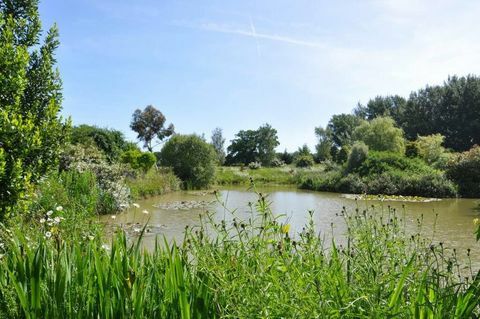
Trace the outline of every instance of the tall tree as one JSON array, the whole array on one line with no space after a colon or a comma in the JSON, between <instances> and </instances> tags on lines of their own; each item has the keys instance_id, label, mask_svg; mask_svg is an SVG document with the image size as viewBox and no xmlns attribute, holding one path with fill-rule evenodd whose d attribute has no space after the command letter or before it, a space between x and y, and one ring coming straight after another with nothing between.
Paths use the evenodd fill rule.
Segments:
<instances>
[{"instance_id":1,"label":"tall tree","mask_svg":"<svg viewBox=\"0 0 480 319\"><path fill-rule=\"evenodd\" d=\"M230 146L227 147L228 154L226 160L228 164L237 164L239 163L248 164L252 162L259 162L265 166L269 166L275 157L275 148L279 145L277 131L268 124L266 124L255 130L242 130L237 133L232 141Z\"/></svg>"},{"instance_id":2,"label":"tall tree","mask_svg":"<svg viewBox=\"0 0 480 319\"><path fill-rule=\"evenodd\" d=\"M223 133L222 129L217 127L213 130L211 138L211 143L217 155L217 160L220 165L223 165L225 161L225 155L226 157L224 143L225 145L225 138L223 138Z\"/></svg>"},{"instance_id":3,"label":"tall tree","mask_svg":"<svg viewBox=\"0 0 480 319\"><path fill-rule=\"evenodd\" d=\"M54 54L59 44L57 26L51 27L41 42L41 24L38 12L38 1L34 0L15 1L11 0L0 1L0 219L14 211L14 207L21 208L37 180L57 163L60 149L68 135L69 123L64 122L59 115L62 98L62 87L59 73L55 66L56 62Z\"/></svg>"},{"instance_id":4,"label":"tall tree","mask_svg":"<svg viewBox=\"0 0 480 319\"><path fill-rule=\"evenodd\" d=\"M369 100L366 106L359 104L355 110L354 109L354 114L362 118L367 120L371 120L377 117L383 117L388 116L393 118L399 125L402 121L403 114L405 110L407 102L405 98L397 95L392 96L378 96L373 99Z\"/></svg>"},{"instance_id":5,"label":"tall tree","mask_svg":"<svg viewBox=\"0 0 480 319\"><path fill-rule=\"evenodd\" d=\"M135 110L132 117L132 121L130 125L131 129L137 133L137 137L139 140L144 142L144 146L151 152L153 152L153 148L161 144L164 139L170 136L174 133L174 128L173 124L169 124L168 127L165 127L166 118L160 111L150 104L143 111L139 109ZM156 137L160 141L156 144L153 143Z\"/></svg>"},{"instance_id":6,"label":"tall tree","mask_svg":"<svg viewBox=\"0 0 480 319\"><path fill-rule=\"evenodd\" d=\"M319 163L320 162L331 159L332 157L331 150L333 146L333 142L331 137L331 133L329 130L320 126L315 128L315 134L317 138L318 142L315 146L316 154L316 159Z\"/></svg>"},{"instance_id":7,"label":"tall tree","mask_svg":"<svg viewBox=\"0 0 480 319\"><path fill-rule=\"evenodd\" d=\"M337 148L341 148L345 145L349 145L353 144L352 136L355 129L361 124L362 120L358 117L354 115L350 114L340 114L338 115L333 115L328 124L327 127L331 135L332 140L334 144Z\"/></svg>"}]
</instances>

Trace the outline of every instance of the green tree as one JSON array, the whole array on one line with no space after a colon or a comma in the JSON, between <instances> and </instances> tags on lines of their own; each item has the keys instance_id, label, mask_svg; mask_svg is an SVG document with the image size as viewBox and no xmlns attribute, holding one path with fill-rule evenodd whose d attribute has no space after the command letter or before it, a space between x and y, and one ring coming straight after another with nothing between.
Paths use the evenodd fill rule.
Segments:
<instances>
[{"instance_id":1,"label":"green tree","mask_svg":"<svg viewBox=\"0 0 480 319\"><path fill-rule=\"evenodd\" d=\"M225 138L223 138L223 132L221 128L215 128L212 133L211 139L211 143L217 155L217 160L220 165L223 165L225 162L225 155L226 157L225 150L225 145L224 147L225 142Z\"/></svg>"},{"instance_id":2,"label":"green tree","mask_svg":"<svg viewBox=\"0 0 480 319\"><path fill-rule=\"evenodd\" d=\"M25 200L35 183L50 169L56 165L61 147L68 136L69 124L64 122L59 115L62 98L62 87L59 73L55 66L56 62L54 54L59 44L57 26L51 27L42 41L41 24L38 12L38 1L32 0L22 1L0 1L0 219L13 212L13 208Z\"/></svg>"},{"instance_id":3,"label":"green tree","mask_svg":"<svg viewBox=\"0 0 480 319\"><path fill-rule=\"evenodd\" d=\"M84 124L77 126L72 129L71 142L73 144L92 145L103 151L109 161L113 162L118 160L123 152L129 149L136 148L136 144L126 141L126 140L122 132L113 129L101 128L94 126Z\"/></svg>"},{"instance_id":4,"label":"green tree","mask_svg":"<svg viewBox=\"0 0 480 319\"><path fill-rule=\"evenodd\" d=\"M475 146L468 151L454 155L447 164L447 176L455 182L457 183L460 195L465 197L480 198L480 146Z\"/></svg>"},{"instance_id":5,"label":"green tree","mask_svg":"<svg viewBox=\"0 0 480 319\"><path fill-rule=\"evenodd\" d=\"M335 146L339 149L345 145L351 145L353 142L353 134L355 130L362 122L360 118L354 115L348 114L340 114L338 115L333 115L328 124L327 129Z\"/></svg>"},{"instance_id":6,"label":"green tree","mask_svg":"<svg viewBox=\"0 0 480 319\"><path fill-rule=\"evenodd\" d=\"M316 153L316 160L319 162L332 159L331 148L332 150L333 142L331 137L331 133L329 130L322 127L316 127L315 130L315 134L317 138L318 142L315 147Z\"/></svg>"},{"instance_id":7,"label":"green tree","mask_svg":"<svg viewBox=\"0 0 480 319\"><path fill-rule=\"evenodd\" d=\"M186 188L198 188L207 187L213 181L215 173L215 166L216 154L212 146L196 135L175 135L167 141L161 151L161 164L164 166L172 167L174 172L185 184Z\"/></svg>"},{"instance_id":8,"label":"green tree","mask_svg":"<svg viewBox=\"0 0 480 319\"><path fill-rule=\"evenodd\" d=\"M366 106L364 106L359 103L357 107L354 111L354 114L362 118L367 120L371 120L377 117L383 117L388 116L393 118L396 123L401 123L403 118L403 114L405 110L407 102L405 98L397 95L392 96L378 96L373 99L369 100Z\"/></svg>"},{"instance_id":9,"label":"green tree","mask_svg":"<svg viewBox=\"0 0 480 319\"><path fill-rule=\"evenodd\" d=\"M173 124L169 124L168 127L165 127L166 118L160 111L150 104L143 111L139 109L135 110L132 117L132 121L130 125L131 129L137 133L137 137L139 140L144 142L144 147L148 149L150 153L153 152L153 148L161 144L164 139L174 134L174 128ZM153 144L156 137L160 141L156 144Z\"/></svg>"},{"instance_id":10,"label":"green tree","mask_svg":"<svg viewBox=\"0 0 480 319\"><path fill-rule=\"evenodd\" d=\"M247 165L252 162L259 162L264 166L269 166L275 157L275 149L279 144L277 135L277 131L268 124L266 124L255 130L242 130L234 136L235 138L227 149L228 153L226 161L229 165L241 163Z\"/></svg>"},{"instance_id":11,"label":"green tree","mask_svg":"<svg viewBox=\"0 0 480 319\"><path fill-rule=\"evenodd\" d=\"M363 141L371 150L378 151L383 151L394 152L404 154L405 152L405 141L403 135L403 130L395 126L395 123L391 117L377 117L370 121L362 123L355 131L354 136L354 140Z\"/></svg>"}]
</instances>

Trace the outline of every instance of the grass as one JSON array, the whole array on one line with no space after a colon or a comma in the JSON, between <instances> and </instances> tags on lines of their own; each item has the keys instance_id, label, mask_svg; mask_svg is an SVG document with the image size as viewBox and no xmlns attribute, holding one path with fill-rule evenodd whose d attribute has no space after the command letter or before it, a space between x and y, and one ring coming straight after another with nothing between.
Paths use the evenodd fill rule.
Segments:
<instances>
[{"instance_id":1,"label":"grass","mask_svg":"<svg viewBox=\"0 0 480 319\"><path fill-rule=\"evenodd\" d=\"M133 199L137 199L160 195L164 194L171 191L180 190L180 180L169 170L158 170L152 169L147 173L135 178L128 178L126 182L130 190L130 194Z\"/></svg>"},{"instance_id":2,"label":"grass","mask_svg":"<svg viewBox=\"0 0 480 319\"><path fill-rule=\"evenodd\" d=\"M300 174L305 174L308 172L315 172L321 170L321 166L310 168L295 168L292 166L286 166L282 167L264 167L256 169L243 168L239 167L218 167L216 174L216 185L250 185L253 180L256 185L296 185L298 176Z\"/></svg>"},{"instance_id":3,"label":"grass","mask_svg":"<svg viewBox=\"0 0 480 319\"><path fill-rule=\"evenodd\" d=\"M480 277L471 273L465 274L455 252L440 244L435 244L422 235L420 221L417 231L407 234L403 214L392 209L341 211L348 229L344 237L326 241L315 230L312 219L299 234L292 234L290 226L272 212L267 198L258 193L258 201L251 205L251 216L242 221L233 210L223 221L208 212L202 215L199 226L186 229L184 242L179 246L160 241L151 252L141 250L141 238L129 241L123 232L118 232L107 246L98 238L77 238L61 232L47 238L41 233L36 237L25 237L22 227L8 229L0 227L0 318L135 318L312 318L471 318L479 315Z\"/></svg>"}]
</instances>

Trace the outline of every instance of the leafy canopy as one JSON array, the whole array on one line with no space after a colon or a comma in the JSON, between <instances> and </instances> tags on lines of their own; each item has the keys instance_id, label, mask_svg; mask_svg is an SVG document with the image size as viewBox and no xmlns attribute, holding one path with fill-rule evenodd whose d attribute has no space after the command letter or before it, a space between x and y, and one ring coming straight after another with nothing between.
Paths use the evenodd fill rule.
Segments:
<instances>
[{"instance_id":1,"label":"leafy canopy","mask_svg":"<svg viewBox=\"0 0 480 319\"><path fill-rule=\"evenodd\" d=\"M62 98L62 87L59 73L55 67L56 63L54 54L59 44L57 26L51 27L42 42L41 26L38 10L38 1L32 0L22 1L0 1L0 8L0 199L0 218L12 213L14 207L25 202L35 183L50 169L56 165L60 150L68 135L69 123L64 122L59 115Z\"/></svg>"},{"instance_id":2,"label":"leafy canopy","mask_svg":"<svg viewBox=\"0 0 480 319\"><path fill-rule=\"evenodd\" d=\"M148 149L150 153L153 152L153 148L161 143L166 138L170 136L174 133L174 128L173 124L169 124L167 128L165 125L166 119L162 112L161 112L153 106L149 104L143 111L138 109L133 113L132 120L130 125L131 129L137 133L137 137L139 140L144 142L144 147ZM156 137L160 142L155 145L153 144Z\"/></svg>"},{"instance_id":3,"label":"leafy canopy","mask_svg":"<svg viewBox=\"0 0 480 319\"><path fill-rule=\"evenodd\" d=\"M395 126L395 123L391 117L378 117L369 122L365 121L355 129L354 136L354 140L363 141L371 150L393 152L404 154L405 152L405 143L403 135L403 130Z\"/></svg>"},{"instance_id":4,"label":"leafy canopy","mask_svg":"<svg viewBox=\"0 0 480 319\"><path fill-rule=\"evenodd\" d=\"M240 130L235 136L235 138L227 149L228 153L226 162L229 164L237 164L241 163L246 165L252 162L259 162L263 166L270 166L276 155L275 150L279 143L276 129L272 128L269 124L264 124L256 130Z\"/></svg>"},{"instance_id":5,"label":"leafy canopy","mask_svg":"<svg viewBox=\"0 0 480 319\"><path fill-rule=\"evenodd\" d=\"M164 166L172 167L174 172L184 183L187 188L200 188L208 186L214 180L216 154L212 146L206 142L200 137L196 135L175 135L166 142L160 153L161 163Z\"/></svg>"}]
</instances>

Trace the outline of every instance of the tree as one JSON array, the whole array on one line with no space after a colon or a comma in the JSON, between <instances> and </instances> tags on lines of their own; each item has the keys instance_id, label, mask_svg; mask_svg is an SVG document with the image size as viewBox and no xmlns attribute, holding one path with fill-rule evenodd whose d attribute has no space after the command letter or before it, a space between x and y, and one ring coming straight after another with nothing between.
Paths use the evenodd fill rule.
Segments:
<instances>
[{"instance_id":1,"label":"tree","mask_svg":"<svg viewBox=\"0 0 480 319\"><path fill-rule=\"evenodd\" d=\"M185 184L186 188L200 188L208 186L214 180L215 170L215 165L216 153L212 146L196 135L175 135L167 141L161 151L161 164L164 166L172 167L174 172Z\"/></svg>"},{"instance_id":2,"label":"tree","mask_svg":"<svg viewBox=\"0 0 480 319\"><path fill-rule=\"evenodd\" d=\"M392 96L378 96L373 99L369 100L366 106L364 106L359 103L357 107L354 111L355 115L367 120L371 120L377 117L383 117L388 116L393 118L398 125L402 122L403 114L405 110L407 102L405 98L397 95Z\"/></svg>"},{"instance_id":3,"label":"tree","mask_svg":"<svg viewBox=\"0 0 480 319\"><path fill-rule=\"evenodd\" d=\"M476 198L480 197L480 146L475 146L468 151L454 155L447 164L447 176L458 184L458 189L461 196Z\"/></svg>"},{"instance_id":4,"label":"tree","mask_svg":"<svg viewBox=\"0 0 480 319\"><path fill-rule=\"evenodd\" d=\"M354 115L348 114L340 114L338 115L333 115L328 124L327 129L335 146L339 149L346 145L351 145L353 142L352 138L355 130L362 122L360 118Z\"/></svg>"},{"instance_id":5,"label":"tree","mask_svg":"<svg viewBox=\"0 0 480 319\"><path fill-rule=\"evenodd\" d=\"M237 133L234 140L232 140L231 144L227 149L228 153L226 161L229 165L241 163L247 165L252 162L259 162L264 166L269 166L275 157L275 149L279 144L277 135L277 131L268 124L266 124L255 130L242 130Z\"/></svg>"},{"instance_id":6,"label":"tree","mask_svg":"<svg viewBox=\"0 0 480 319\"><path fill-rule=\"evenodd\" d=\"M135 145L132 145L133 143L126 141L123 133L117 130L104 128L82 124L74 127L72 131L71 142L73 144L92 145L103 151L109 161L112 162L117 161L122 153L123 152L129 149L135 148Z\"/></svg>"},{"instance_id":7,"label":"tree","mask_svg":"<svg viewBox=\"0 0 480 319\"><path fill-rule=\"evenodd\" d=\"M54 54L59 44L57 27L55 25L48 30L42 44L41 24L38 12L38 1L32 0L22 1L0 1L0 8L0 199L0 219L14 212L14 208L24 203L34 185L46 172L57 164L60 150L68 136L70 124L59 116L62 98L62 87L59 73L55 66L56 62Z\"/></svg>"},{"instance_id":8,"label":"tree","mask_svg":"<svg viewBox=\"0 0 480 319\"><path fill-rule=\"evenodd\" d=\"M162 113L153 106L149 104L143 111L139 109L135 110L132 117L132 121L130 126L132 130L136 132L139 140L144 142L144 147L148 149L150 153L153 152L153 148L161 144L164 139L174 134L174 128L173 124L169 124L168 127L165 127L166 118ZM156 137L160 142L154 145L153 142Z\"/></svg>"},{"instance_id":9,"label":"tree","mask_svg":"<svg viewBox=\"0 0 480 319\"><path fill-rule=\"evenodd\" d=\"M211 143L217 155L217 160L220 165L223 165L225 162L225 155L226 157L224 145L225 143L225 139L223 138L222 129L220 128L215 128L212 133L211 139Z\"/></svg>"},{"instance_id":10,"label":"tree","mask_svg":"<svg viewBox=\"0 0 480 319\"><path fill-rule=\"evenodd\" d=\"M405 152L405 147L404 134L402 129L396 127L392 118L388 117L377 117L369 122L365 122L356 129L354 133L354 140L363 141L371 150L378 151L383 151L394 152L404 154Z\"/></svg>"},{"instance_id":11,"label":"tree","mask_svg":"<svg viewBox=\"0 0 480 319\"><path fill-rule=\"evenodd\" d=\"M330 160L332 157L331 151L333 144L333 142L331 136L331 132L327 129L322 128L324 127L316 127L315 130L315 134L317 138L318 142L315 146L316 154L316 159L319 163L326 160Z\"/></svg>"}]
</instances>

